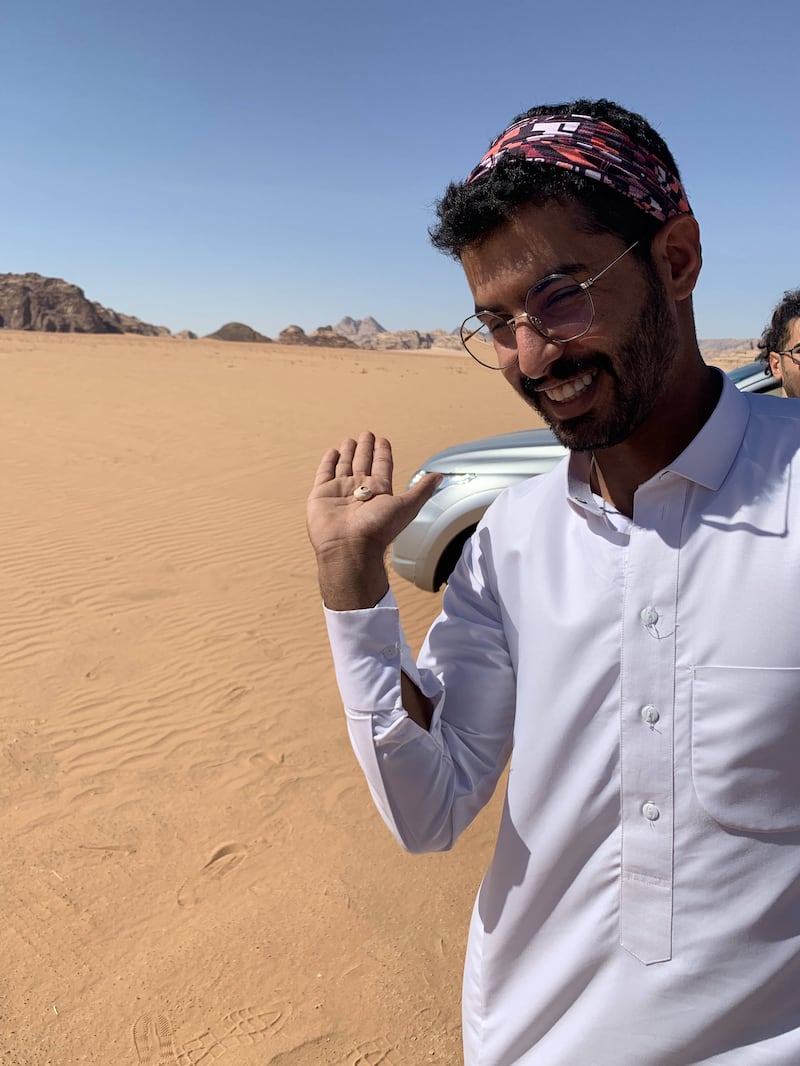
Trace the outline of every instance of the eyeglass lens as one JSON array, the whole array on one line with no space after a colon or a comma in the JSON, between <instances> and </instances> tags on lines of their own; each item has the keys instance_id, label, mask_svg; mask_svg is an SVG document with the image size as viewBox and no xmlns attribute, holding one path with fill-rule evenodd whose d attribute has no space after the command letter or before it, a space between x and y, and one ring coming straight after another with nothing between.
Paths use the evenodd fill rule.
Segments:
<instances>
[{"instance_id":1,"label":"eyeglass lens","mask_svg":"<svg viewBox=\"0 0 800 1066\"><path fill-rule=\"evenodd\" d=\"M583 335L590 327L593 315L593 307L588 291L571 277L564 275L552 275L531 288L526 297L525 310L535 327L544 337L559 341L568 341ZM477 361L488 367L501 368L514 362L517 352L516 327L507 320L490 312L482 312L468 318L463 324L461 332L462 340L469 354Z\"/></svg>"},{"instance_id":2,"label":"eyeglass lens","mask_svg":"<svg viewBox=\"0 0 800 1066\"><path fill-rule=\"evenodd\" d=\"M591 299L587 290L571 277L564 275L555 275L545 279L529 291L526 300L526 313L539 323L547 335L557 340L570 340L588 330L592 320L593 310Z\"/></svg>"}]
</instances>

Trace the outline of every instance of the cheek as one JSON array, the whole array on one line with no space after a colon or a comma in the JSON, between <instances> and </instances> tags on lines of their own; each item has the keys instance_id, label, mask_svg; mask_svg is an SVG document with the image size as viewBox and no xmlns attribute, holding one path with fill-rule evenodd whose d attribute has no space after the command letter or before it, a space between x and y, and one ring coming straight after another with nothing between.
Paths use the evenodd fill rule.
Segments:
<instances>
[{"instance_id":1,"label":"cheek","mask_svg":"<svg viewBox=\"0 0 800 1066\"><path fill-rule=\"evenodd\" d=\"M502 377L516 392L523 396L526 395L523 388L521 370L516 362L510 366L500 371Z\"/></svg>"},{"instance_id":2,"label":"cheek","mask_svg":"<svg viewBox=\"0 0 800 1066\"><path fill-rule=\"evenodd\" d=\"M526 392L523 385L523 377L516 363L511 366L501 371L500 375L523 400L529 405L534 402Z\"/></svg>"}]
</instances>

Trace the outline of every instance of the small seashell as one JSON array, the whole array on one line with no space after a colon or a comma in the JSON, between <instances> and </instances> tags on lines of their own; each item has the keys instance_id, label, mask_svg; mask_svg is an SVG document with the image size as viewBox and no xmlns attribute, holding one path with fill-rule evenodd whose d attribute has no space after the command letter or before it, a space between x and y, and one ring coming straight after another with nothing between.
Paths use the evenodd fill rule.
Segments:
<instances>
[{"instance_id":1,"label":"small seashell","mask_svg":"<svg viewBox=\"0 0 800 1066\"><path fill-rule=\"evenodd\" d=\"M353 495L358 501L369 501L375 494L367 485L361 485L354 490Z\"/></svg>"}]
</instances>

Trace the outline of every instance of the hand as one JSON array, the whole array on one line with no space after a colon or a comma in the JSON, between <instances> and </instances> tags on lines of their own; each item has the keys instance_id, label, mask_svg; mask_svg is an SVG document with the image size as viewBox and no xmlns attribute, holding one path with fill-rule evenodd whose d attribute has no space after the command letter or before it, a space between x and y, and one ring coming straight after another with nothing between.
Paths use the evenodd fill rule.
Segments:
<instances>
[{"instance_id":1,"label":"hand","mask_svg":"<svg viewBox=\"0 0 800 1066\"><path fill-rule=\"evenodd\" d=\"M358 441L347 438L338 449L330 449L322 458L308 502L307 520L309 537L317 556L324 601L333 610L343 610L374 606L384 595L388 586L384 562L385 550L402 529L412 521L441 480L440 475L428 475L403 494L394 496L392 486L393 460L390 442L367 432L360 435ZM354 497L354 491L361 486L370 489L374 496L364 502Z\"/></svg>"}]
</instances>

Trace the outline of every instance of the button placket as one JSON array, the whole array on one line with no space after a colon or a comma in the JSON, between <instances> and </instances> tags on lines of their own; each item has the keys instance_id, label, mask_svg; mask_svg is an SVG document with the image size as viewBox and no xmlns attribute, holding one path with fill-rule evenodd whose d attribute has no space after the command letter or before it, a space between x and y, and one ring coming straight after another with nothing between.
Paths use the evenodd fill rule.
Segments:
<instances>
[{"instance_id":1,"label":"button placket","mask_svg":"<svg viewBox=\"0 0 800 1066\"><path fill-rule=\"evenodd\" d=\"M647 484L637 492L627 563L622 634L621 702L621 767L622 857L620 895L620 938L622 946L646 965L670 959L672 950L673 804L673 726L676 602L680 530L686 482L679 478L672 482Z\"/></svg>"}]
</instances>

